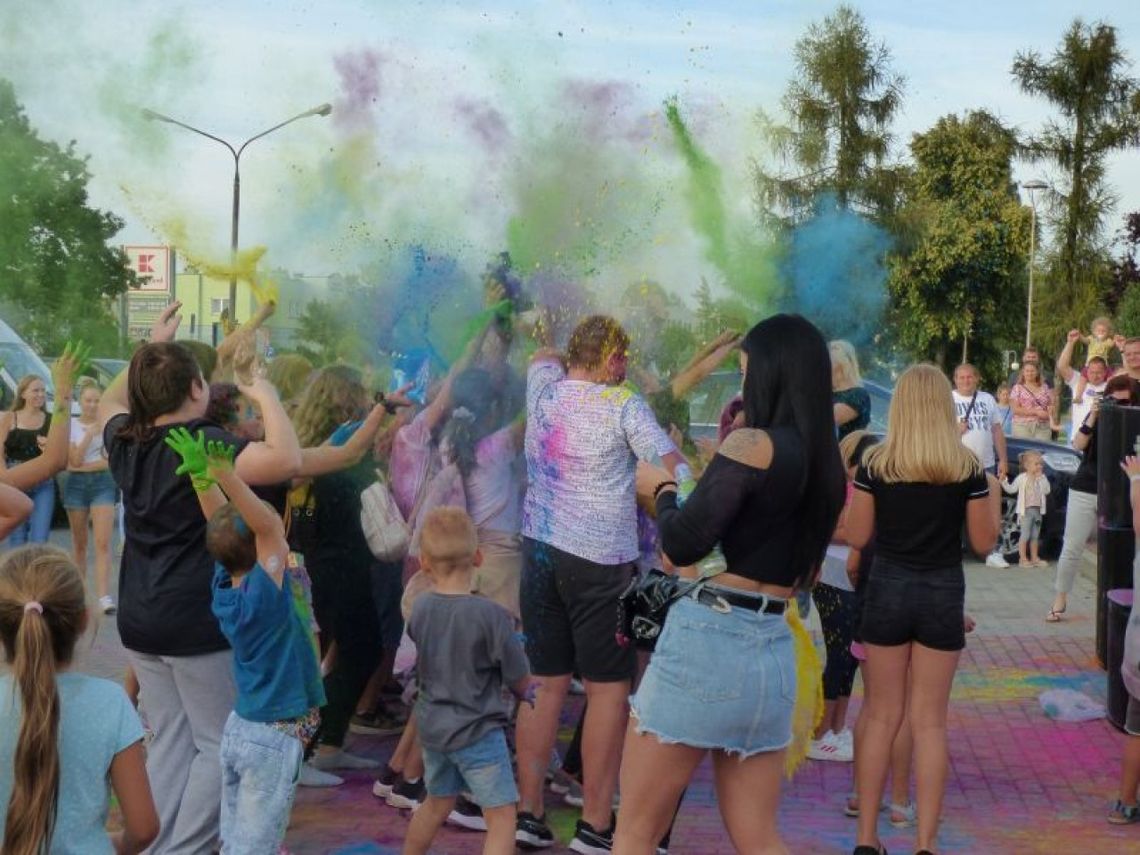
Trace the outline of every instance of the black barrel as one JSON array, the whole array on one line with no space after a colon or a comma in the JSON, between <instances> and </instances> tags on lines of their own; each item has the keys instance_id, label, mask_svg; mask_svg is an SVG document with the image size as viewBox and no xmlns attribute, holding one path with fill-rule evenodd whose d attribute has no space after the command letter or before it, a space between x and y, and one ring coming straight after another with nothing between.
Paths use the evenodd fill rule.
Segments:
<instances>
[{"instance_id":1,"label":"black barrel","mask_svg":"<svg viewBox=\"0 0 1140 855\"><path fill-rule=\"evenodd\" d=\"M1107 717L1117 728L1123 730L1129 696L1124 684L1121 669L1123 657L1124 638L1131 612L1134 592L1131 588L1109 590L1106 596L1107 608L1107 641L1108 645L1107 658Z\"/></svg>"},{"instance_id":2,"label":"black barrel","mask_svg":"<svg viewBox=\"0 0 1140 855\"><path fill-rule=\"evenodd\" d=\"M1132 564L1135 548L1135 536L1130 498L1130 481L1119 465L1125 456L1140 453L1137 443L1140 436L1140 407L1117 406L1110 397L1104 397L1097 422L1097 471L1098 523L1096 640L1096 655L1103 667L1109 663L1107 623L1108 617L1107 591L1132 587Z\"/></svg>"}]
</instances>

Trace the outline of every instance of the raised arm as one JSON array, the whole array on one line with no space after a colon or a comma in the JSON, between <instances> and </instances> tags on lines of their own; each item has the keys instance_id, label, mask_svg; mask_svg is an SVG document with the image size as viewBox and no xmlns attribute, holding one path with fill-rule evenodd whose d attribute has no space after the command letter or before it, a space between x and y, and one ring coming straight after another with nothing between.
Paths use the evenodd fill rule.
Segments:
<instances>
[{"instance_id":1,"label":"raised arm","mask_svg":"<svg viewBox=\"0 0 1140 855\"><path fill-rule=\"evenodd\" d=\"M1071 363L1076 342L1082 338L1078 329L1068 331L1066 342L1055 363L1055 374L1066 383L1071 383L1074 372Z\"/></svg>"},{"instance_id":2,"label":"raised arm","mask_svg":"<svg viewBox=\"0 0 1140 855\"><path fill-rule=\"evenodd\" d=\"M335 446L326 444L301 450L301 462L297 477L310 478L344 470L358 463L372 446L386 414L384 404L377 404L362 424L343 445Z\"/></svg>"},{"instance_id":3,"label":"raised arm","mask_svg":"<svg viewBox=\"0 0 1140 855\"><path fill-rule=\"evenodd\" d=\"M249 487L236 473L234 467L234 448L224 443L215 441L207 444L208 474L223 490L255 538L258 562L278 587L282 586L289 552L282 520L276 511L256 496Z\"/></svg>"},{"instance_id":4,"label":"raised arm","mask_svg":"<svg viewBox=\"0 0 1140 855\"><path fill-rule=\"evenodd\" d=\"M55 393L49 429L42 452L38 457L6 469L0 464L0 481L18 489L27 490L67 468L70 448L70 405L75 379L87 357L89 349L80 344L74 348L68 343L63 354L52 366L52 377ZM5 420L5 424L10 428L12 422ZM7 437L7 430L3 430L3 439Z\"/></svg>"},{"instance_id":5,"label":"raised arm","mask_svg":"<svg viewBox=\"0 0 1140 855\"><path fill-rule=\"evenodd\" d=\"M239 390L249 399L259 405L264 427L264 440L247 444L237 457L235 466L237 475L248 484L260 485L277 484L295 477L301 466L301 452L295 431L279 399L275 388L263 377L256 377L250 386L239 386Z\"/></svg>"},{"instance_id":6,"label":"raised arm","mask_svg":"<svg viewBox=\"0 0 1140 855\"><path fill-rule=\"evenodd\" d=\"M740 343L742 336L731 331L724 331L708 346L698 353L672 380L671 387L674 397L680 399L687 395L717 368Z\"/></svg>"},{"instance_id":7,"label":"raised arm","mask_svg":"<svg viewBox=\"0 0 1140 855\"><path fill-rule=\"evenodd\" d=\"M129 411L127 388L129 364L110 383L100 399L97 420L102 430L112 417ZM175 301L166 306L152 327L149 338L150 342L166 342L173 341L182 317L177 313L183 304L179 301Z\"/></svg>"},{"instance_id":8,"label":"raised arm","mask_svg":"<svg viewBox=\"0 0 1140 855\"><path fill-rule=\"evenodd\" d=\"M433 430L447 415L451 408L451 389L455 378L471 366L482 349L484 341L495 320L493 316L476 334L468 344L463 353L452 365L436 395L424 410L423 416L429 429Z\"/></svg>"},{"instance_id":9,"label":"raised arm","mask_svg":"<svg viewBox=\"0 0 1140 855\"><path fill-rule=\"evenodd\" d=\"M189 477L205 518L209 520L218 509L226 503L226 498L208 472L208 462L205 435L200 429L194 436L184 427L177 427L170 430L164 440L165 444L180 457L181 463L175 471L175 475L184 475Z\"/></svg>"}]
</instances>

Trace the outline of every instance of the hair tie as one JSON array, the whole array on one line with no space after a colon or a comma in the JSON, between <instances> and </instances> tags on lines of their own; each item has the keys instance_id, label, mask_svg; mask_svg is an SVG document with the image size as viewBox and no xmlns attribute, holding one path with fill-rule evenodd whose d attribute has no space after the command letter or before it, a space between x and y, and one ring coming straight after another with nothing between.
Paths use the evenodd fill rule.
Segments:
<instances>
[{"instance_id":1,"label":"hair tie","mask_svg":"<svg viewBox=\"0 0 1140 855\"><path fill-rule=\"evenodd\" d=\"M235 531L239 536L244 537L250 533L248 526L244 519L239 515L234 515L233 526Z\"/></svg>"},{"instance_id":2,"label":"hair tie","mask_svg":"<svg viewBox=\"0 0 1140 855\"><path fill-rule=\"evenodd\" d=\"M474 422L475 418L474 414L468 409L462 406L453 410L452 417L461 421L465 421Z\"/></svg>"},{"instance_id":3,"label":"hair tie","mask_svg":"<svg viewBox=\"0 0 1140 855\"><path fill-rule=\"evenodd\" d=\"M43 607L41 603L34 600L30 600L24 604L24 613L35 612L41 615L43 614Z\"/></svg>"}]
</instances>

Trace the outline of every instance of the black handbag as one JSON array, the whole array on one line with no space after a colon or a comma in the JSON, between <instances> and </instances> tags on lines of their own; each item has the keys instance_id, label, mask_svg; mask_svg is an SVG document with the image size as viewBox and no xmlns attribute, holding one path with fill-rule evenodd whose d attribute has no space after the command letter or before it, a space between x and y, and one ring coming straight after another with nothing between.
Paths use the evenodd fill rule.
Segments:
<instances>
[{"instance_id":1,"label":"black handbag","mask_svg":"<svg viewBox=\"0 0 1140 855\"><path fill-rule=\"evenodd\" d=\"M702 575L694 580L664 573L656 568L643 575L636 575L618 599L617 608L618 623L616 636L618 643L624 647L632 644L636 649L652 651L663 629L670 607L679 599L690 594L709 580L710 575Z\"/></svg>"}]
</instances>

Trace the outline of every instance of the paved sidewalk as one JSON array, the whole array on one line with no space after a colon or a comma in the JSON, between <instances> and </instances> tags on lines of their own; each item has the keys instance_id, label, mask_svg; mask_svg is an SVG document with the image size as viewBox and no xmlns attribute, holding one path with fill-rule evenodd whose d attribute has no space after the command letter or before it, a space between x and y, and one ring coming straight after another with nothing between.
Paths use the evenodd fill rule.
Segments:
<instances>
[{"instance_id":1,"label":"paved sidewalk","mask_svg":"<svg viewBox=\"0 0 1140 855\"><path fill-rule=\"evenodd\" d=\"M968 568L968 609L977 621L956 680L949 718L952 762L940 839L942 853L1085 853L1140 852L1140 826L1117 828L1105 823L1106 808L1115 795L1124 736L1104 720L1081 724L1055 722L1045 717L1036 698L1048 688L1074 688L1104 701L1106 679L1093 660L1093 586L1088 577L1078 578L1065 622L1047 625L1043 619L1051 602L1052 568L995 570L972 564ZM385 855L398 852L408 818L370 795L372 777L348 772L345 786L330 790L300 789L285 845L295 855ZM850 765L808 761L786 786L780 820L788 846L796 853L849 853L854 844L854 821L842 816L843 799L851 788ZM671 853L702 855L733 852L718 815L707 761L693 781L677 821ZM103 620L91 647L81 646L79 668L106 676L120 674L123 660L113 620ZM481 852L482 835L446 828L439 836L433 852L460 855ZM383 761L394 750L395 738L353 737L352 750ZM565 842L572 833L576 812L556 804L552 796L548 807L558 837ZM913 831L897 831L883 821L883 840L891 852L913 852Z\"/></svg>"}]
</instances>

